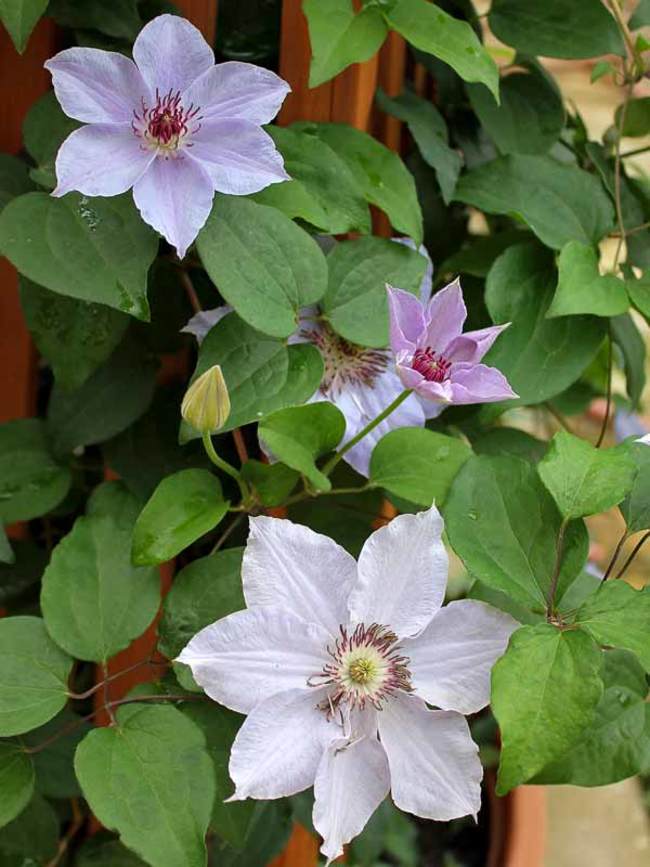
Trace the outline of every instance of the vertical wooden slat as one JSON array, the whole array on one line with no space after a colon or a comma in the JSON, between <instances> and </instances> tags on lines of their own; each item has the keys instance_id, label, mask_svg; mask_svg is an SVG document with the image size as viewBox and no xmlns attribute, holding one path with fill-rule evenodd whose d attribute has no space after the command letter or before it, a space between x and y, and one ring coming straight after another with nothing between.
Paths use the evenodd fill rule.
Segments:
<instances>
[{"instance_id":1,"label":"vertical wooden slat","mask_svg":"<svg viewBox=\"0 0 650 867\"><path fill-rule=\"evenodd\" d=\"M380 51L379 58L378 83L387 95L393 97L398 96L402 91L404 84L406 64L406 44L403 38L395 32L391 31ZM384 113L378 113L377 128L377 136L388 148L399 153L401 142L402 122L396 118Z\"/></svg>"},{"instance_id":2,"label":"vertical wooden slat","mask_svg":"<svg viewBox=\"0 0 650 867\"><path fill-rule=\"evenodd\" d=\"M175 0L176 5L186 18L199 28L210 45L213 46L215 38L218 6L217 0Z\"/></svg>"},{"instance_id":3,"label":"vertical wooden slat","mask_svg":"<svg viewBox=\"0 0 650 867\"><path fill-rule=\"evenodd\" d=\"M349 124L363 131L370 131L373 103L377 86L379 62L379 55L375 56L364 63L351 65L333 80L333 88L331 120L335 122Z\"/></svg>"}]
</instances>

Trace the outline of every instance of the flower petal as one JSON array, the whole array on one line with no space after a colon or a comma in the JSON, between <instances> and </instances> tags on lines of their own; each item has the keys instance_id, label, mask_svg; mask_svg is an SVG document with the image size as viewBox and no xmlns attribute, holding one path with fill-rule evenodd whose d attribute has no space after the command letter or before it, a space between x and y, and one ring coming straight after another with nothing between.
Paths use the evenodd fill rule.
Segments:
<instances>
[{"instance_id":1,"label":"flower petal","mask_svg":"<svg viewBox=\"0 0 650 867\"><path fill-rule=\"evenodd\" d=\"M194 81L214 64L214 56L213 52L198 29L187 20L176 15L163 14L150 21L140 32L133 46L133 57L143 77L154 94L157 89L161 96L171 91L185 91L189 86Z\"/></svg>"},{"instance_id":2,"label":"flower petal","mask_svg":"<svg viewBox=\"0 0 650 867\"><path fill-rule=\"evenodd\" d=\"M57 187L52 194L59 197L73 190L88 196L112 196L120 194L131 188L142 175L155 157L154 152L142 149L129 124L92 124L80 128L69 135L59 149L56 160Z\"/></svg>"},{"instance_id":3,"label":"flower petal","mask_svg":"<svg viewBox=\"0 0 650 867\"><path fill-rule=\"evenodd\" d=\"M250 519L250 532L243 559L242 572L243 589L248 606L281 605L305 621L320 624L333 636L338 635L340 625L347 622L346 602L356 575L356 563L353 557L333 540L306 527L287 520L262 516Z\"/></svg>"},{"instance_id":4,"label":"flower petal","mask_svg":"<svg viewBox=\"0 0 650 867\"><path fill-rule=\"evenodd\" d=\"M388 303L390 330L390 342L392 351L396 356L399 352L406 351L413 352L418 345L426 328L423 306L415 295L387 284L386 286Z\"/></svg>"},{"instance_id":5,"label":"flower petal","mask_svg":"<svg viewBox=\"0 0 650 867\"><path fill-rule=\"evenodd\" d=\"M230 305L222 305L219 307L208 310L202 310L193 315L184 327L180 329L181 333L187 333L193 335L196 339L198 344L200 345L211 329L223 318L234 310Z\"/></svg>"},{"instance_id":6,"label":"flower petal","mask_svg":"<svg viewBox=\"0 0 650 867\"><path fill-rule=\"evenodd\" d=\"M423 346L430 346L434 351L441 352L455 338L460 335L467 314L459 279L456 279L435 294L429 303L426 313L428 323L426 339Z\"/></svg>"},{"instance_id":7,"label":"flower petal","mask_svg":"<svg viewBox=\"0 0 650 867\"><path fill-rule=\"evenodd\" d=\"M519 396L513 391L505 377L498 369L481 364L460 363L452 366L450 382L451 382L452 400L453 404L468 404L492 402L516 398Z\"/></svg>"},{"instance_id":8,"label":"flower petal","mask_svg":"<svg viewBox=\"0 0 650 867\"><path fill-rule=\"evenodd\" d=\"M352 384L344 388L335 396L328 395L328 399L340 409L346 419L346 430L342 444L346 443L384 410L405 389L399 378L392 370L387 370L376 378L372 385ZM378 442L386 433L400 427L422 427L424 423L424 414L416 397L413 395L408 398L355 446L346 453L344 460L363 476L368 477L371 453Z\"/></svg>"},{"instance_id":9,"label":"flower petal","mask_svg":"<svg viewBox=\"0 0 650 867\"><path fill-rule=\"evenodd\" d=\"M429 510L414 514L400 515L370 536L365 543L359 558L358 579L352 590L348 604L352 622L376 623L388 626L400 637L414 636L422 631L442 604L447 579L448 559L442 540L443 521L436 507L432 506Z\"/></svg>"},{"instance_id":10,"label":"flower petal","mask_svg":"<svg viewBox=\"0 0 650 867\"><path fill-rule=\"evenodd\" d=\"M491 347L496 339L505 329L509 327L510 323L487 327L483 329L467 332L454 339L442 353L447 359L453 361L478 363Z\"/></svg>"},{"instance_id":11,"label":"flower petal","mask_svg":"<svg viewBox=\"0 0 650 867\"><path fill-rule=\"evenodd\" d=\"M409 666L412 676L412 684L417 694L428 703L446 710L453 710L466 714L474 713L489 704L491 669L496 661L505 651L510 635L520 626L512 617L482 602L471 600L454 601L440 609L426 629L416 638L404 643L403 651L410 661Z\"/></svg>"},{"instance_id":12,"label":"flower petal","mask_svg":"<svg viewBox=\"0 0 650 867\"><path fill-rule=\"evenodd\" d=\"M210 213L214 193L211 182L199 163L186 156L173 159L156 158L136 184L133 191L134 199L144 221L163 235L170 244L176 247L179 258L183 258L189 246L195 239Z\"/></svg>"},{"instance_id":13,"label":"flower petal","mask_svg":"<svg viewBox=\"0 0 650 867\"><path fill-rule=\"evenodd\" d=\"M249 713L257 704L276 693L295 688L308 688L308 678L319 674L329 659L326 648L331 639L326 630L314 623L307 623L279 606L267 606L236 612L204 628L191 640L178 657L178 661L190 666L195 680L211 698L238 712Z\"/></svg>"},{"instance_id":14,"label":"flower petal","mask_svg":"<svg viewBox=\"0 0 650 867\"><path fill-rule=\"evenodd\" d=\"M313 825L324 840L320 850L327 858L327 865L343 853L343 846L360 833L372 815L388 794L390 786L390 778L387 759L384 749L376 738L363 738L355 743L349 743L342 739L332 742L323 755L316 776L314 787L315 802L313 812Z\"/></svg>"},{"instance_id":15,"label":"flower petal","mask_svg":"<svg viewBox=\"0 0 650 867\"><path fill-rule=\"evenodd\" d=\"M200 114L203 119L214 118L235 118L251 122L258 125L268 123L274 119L291 88L288 83L270 70L249 63L230 61L213 66L195 80L183 95L183 104L200 106Z\"/></svg>"},{"instance_id":16,"label":"flower petal","mask_svg":"<svg viewBox=\"0 0 650 867\"><path fill-rule=\"evenodd\" d=\"M54 91L63 111L71 118L90 123L132 123L134 109L140 107L142 99L150 103L152 94L134 63L122 54L92 48L74 47L60 52L43 65L52 73Z\"/></svg>"},{"instance_id":17,"label":"flower petal","mask_svg":"<svg viewBox=\"0 0 650 867\"><path fill-rule=\"evenodd\" d=\"M291 179L284 169L284 162L271 137L258 126L246 120L213 119L206 122L201 120L201 127L192 137L192 156L200 162L216 190L233 195L245 195L257 192L272 184Z\"/></svg>"},{"instance_id":18,"label":"flower petal","mask_svg":"<svg viewBox=\"0 0 650 867\"><path fill-rule=\"evenodd\" d=\"M391 779L391 794L396 805L401 809L427 819L446 821L468 815L476 817L481 805L480 783L483 771L478 755L478 748L473 741L465 718L459 713L429 710L421 699L402 693L388 702L379 716L379 728L381 740L388 757Z\"/></svg>"},{"instance_id":19,"label":"flower petal","mask_svg":"<svg viewBox=\"0 0 650 867\"><path fill-rule=\"evenodd\" d=\"M293 795L312 785L324 751L332 740L341 736L341 727L323 711L317 708L317 704L326 698L326 690L306 690L294 689L274 695L255 707L245 720L233 744L228 771L237 789L230 800L241 800L246 798L271 799Z\"/></svg>"}]
</instances>

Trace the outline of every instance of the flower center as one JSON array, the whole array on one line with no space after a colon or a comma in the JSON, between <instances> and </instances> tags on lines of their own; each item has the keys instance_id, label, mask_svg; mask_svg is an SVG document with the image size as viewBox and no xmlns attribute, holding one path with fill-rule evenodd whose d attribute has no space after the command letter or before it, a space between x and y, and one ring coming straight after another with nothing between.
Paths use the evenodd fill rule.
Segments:
<instances>
[{"instance_id":1,"label":"flower center","mask_svg":"<svg viewBox=\"0 0 650 867\"><path fill-rule=\"evenodd\" d=\"M191 104L187 109L182 106L180 91L170 91L162 97L156 89L156 102L152 107L148 107L143 97L139 113L134 108L132 126L134 134L143 141L143 146L158 150L165 158L178 155L178 151L183 147L191 147L190 137L200 129L199 108Z\"/></svg>"},{"instance_id":2,"label":"flower center","mask_svg":"<svg viewBox=\"0 0 650 867\"><path fill-rule=\"evenodd\" d=\"M327 651L331 659L320 674L310 679L309 684L315 687L332 686L327 699L320 707L331 714L343 703L363 709L368 702L379 711L385 699L397 690L412 691L408 666L409 659L401 655L397 636L386 626L374 623L369 626L358 624L350 634L345 627L340 626L340 636L336 641L334 647L328 646Z\"/></svg>"},{"instance_id":3,"label":"flower center","mask_svg":"<svg viewBox=\"0 0 650 867\"><path fill-rule=\"evenodd\" d=\"M422 349L417 349L414 355L411 366L415 370L417 371L428 381L440 383L444 381L448 378L451 365L451 362L438 353L436 353L429 347Z\"/></svg>"},{"instance_id":4,"label":"flower center","mask_svg":"<svg viewBox=\"0 0 650 867\"><path fill-rule=\"evenodd\" d=\"M318 348L324 361L324 374L320 388L321 392L331 398L338 396L347 385L357 384L372 387L377 376L383 373L388 365L389 355L386 350L366 348L353 343L339 336L326 324L319 324L316 328L302 331L302 336Z\"/></svg>"}]
</instances>

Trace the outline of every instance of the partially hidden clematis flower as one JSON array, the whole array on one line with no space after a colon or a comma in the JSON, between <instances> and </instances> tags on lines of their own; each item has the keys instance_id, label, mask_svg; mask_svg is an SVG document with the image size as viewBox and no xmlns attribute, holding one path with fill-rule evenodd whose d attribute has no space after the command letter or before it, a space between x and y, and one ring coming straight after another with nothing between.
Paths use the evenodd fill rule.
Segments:
<instances>
[{"instance_id":1,"label":"partially hidden clematis flower","mask_svg":"<svg viewBox=\"0 0 650 867\"><path fill-rule=\"evenodd\" d=\"M52 74L55 93L66 115L87 124L74 132L63 142L56 159L57 186L52 195L61 196L74 189L88 196L115 196L133 188L133 198L144 220L164 236L182 258L204 224L210 212L215 191L236 195L253 193L288 178L272 139L260 126L273 120L290 88L275 73L248 63L229 62L214 66L214 53L195 26L177 16L166 14L155 18L142 29L133 46L133 61L118 53L77 46L60 52L44 64Z\"/></svg>"},{"instance_id":2,"label":"partially hidden clematis flower","mask_svg":"<svg viewBox=\"0 0 650 867\"><path fill-rule=\"evenodd\" d=\"M500 401L518 397L500 371L480 363L498 336L509 324L488 327L479 330L462 333L467 313L459 280L457 279L436 293L428 303L422 303L412 294L387 285L390 320L390 339L398 375L404 387L412 390L423 399L441 404L470 404Z\"/></svg>"},{"instance_id":3,"label":"partially hidden clematis flower","mask_svg":"<svg viewBox=\"0 0 650 867\"><path fill-rule=\"evenodd\" d=\"M479 601L461 600L443 607L448 563L441 537L444 524L435 506L423 513L401 516L369 536L357 561L331 539L290 521L266 517L253 518L241 572L247 608L206 627L189 642L177 660L190 666L195 680L211 698L247 716L232 747L229 770L236 788L231 800L280 798L314 786L313 824L323 838L322 851L330 863L362 828L390 791L397 807L426 818L444 821L479 812L482 769L464 714L476 712L489 702L491 667L505 650L511 633L519 625L509 616Z\"/></svg>"}]
</instances>

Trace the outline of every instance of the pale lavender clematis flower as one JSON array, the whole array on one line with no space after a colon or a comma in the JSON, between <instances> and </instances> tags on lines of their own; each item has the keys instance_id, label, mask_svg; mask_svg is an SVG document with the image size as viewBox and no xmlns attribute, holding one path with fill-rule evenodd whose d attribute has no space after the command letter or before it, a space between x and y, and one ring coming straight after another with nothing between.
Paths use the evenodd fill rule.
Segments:
<instances>
[{"instance_id":1,"label":"pale lavender clematis flower","mask_svg":"<svg viewBox=\"0 0 650 867\"><path fill-rule=\"evenodd\" d=\"M390 791L397 807L423 817L443 821L479 812L482 769L464 714L474 713L489 703L491 670L518 624L509 616L479 601L463 600L442 607L449 563L442 539L443 521L435 506L423 513L400 516L368 537L357 562L333 540L287 520L253 517L241 572L247 609L228 616L197 633L177 659L190 666L195 680L211 698L247 716L232 748L229 770L237 790L230 800L282 798L315 786L314 825L323 838L322 851L330 863L362 828Z\"/></svg>"},{"instance_id":2,"label":"pale lavender clematis flower","mask_svg":"<svg viewBox=\"0 0 650 867\"><path fill-rule=\"evenodd\" d=\"M391 345L399 377L404 387L411 389L423 399L441 404L469 404L499 401L518 397L501 372L480 362L497 337L509 324L494 326L462 334L462 329L467 315L459 279L437 292L426 305L409 293L387 285L389 306Z\"/></svg>"},{"instance_id":3,"label":"pale lavender clematis flower","mask_svg":"<svg viewBox=\"0 0 650 867\"><path fill-rule=\"evenodd\" d=\"M120 54L92 48L72 47L61 52L44 64L52 74L56 97L67 115L86 124L65 139L56 158L57 187L52 195L61 196L74 189L88 196L114 196L133 188L134 200L144 220L164 236L182 258L209 216L215 191L236 195L250 194L288 178L272 139L260 126L274 119L290 87L274 73L247 63L229 62L214 66L214 53L196 28L181 17L165 14L154 19L143 28L133 45L134 62Z\"/></svg>"}]
</instances>

